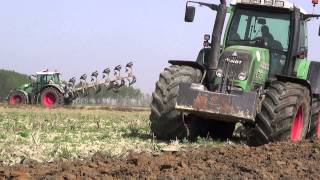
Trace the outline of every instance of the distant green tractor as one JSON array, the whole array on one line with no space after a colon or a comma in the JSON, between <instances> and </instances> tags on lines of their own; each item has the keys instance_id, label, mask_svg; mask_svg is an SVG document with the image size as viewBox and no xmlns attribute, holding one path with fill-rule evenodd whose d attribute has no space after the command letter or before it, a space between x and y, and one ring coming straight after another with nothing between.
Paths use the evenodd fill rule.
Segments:
<instances>
[{"instance_id":1,"label":"distant green tractor","mask_svg":"<svg viewBox=\"0 0 320 180\"><path fill-rule=\"evenodd\" d=\"M65 86L60 80L60 73L56 72L50 72L44 71L43 72L39 72L33 77L37 78L29 84L24 84L19 88L10 92L8 99L9 105L28 104L36 104L40 101L43 106L55 106L67 104L73 102L67 100L69 99L64 97L65 91Z\"/></svg>"},{"instance_id":2,"label":"distant green tractor","mask_svg":"<svg viewBox=\"0 0 320 180\"><path fill-rule=\"evenodd\" d=\"M304 10L285 0L233 0L230 7L226 5L226 0L222 0L220 5L191 1L187 2L185 21L190 22L194 21L195 7L188 4L199 4L217 12L211 43L209 41L211 35L205 35L204 47L200 52L196 61L169 61L172 65L164 70L160 75L160 79L156 84L156 89L153 95L150 118L152 130L155 136L161 139L192 138L199 136L226 139L232 137L236 123L242 123L248 138L248 143L252 145L259 145L272 142L289 139L293 141L299 141L309 136L320 136L320 62L308 61L308 38L307 23L311 20L320 16L316 14L309 14ZM229 14L229 21L226 25L224 40L221 40L227 14ZM318 4L318 0L312 0L314 5Z\"/></svg>"},{"instance_id":3,"label":"distant green tractor","mask_svg":"<svg viewBox=\"0 0 320 180\"><path fill-rule=\"evenodd\" d=\"M121 73L122 66L120 65L114 68L114 78L115 79L111 80L109 75L111 71L109 67L103 71L103 80L98 81L98 71L93 72L91 75L91 83L87 83L87 75L85 74L80 77L80 84L76 85L76 78L71 78L68 83L63 83L60 79L60 73L56 72L50 72L46 70L41 72L36 73L36 75L30 76L34 78L30 84L25 84L9 93L8 100L8 105L35 104L41 104L46 107L57 107L72 104L75 99L81 96L85 96L92 92L98 93L103 87L107 90L112 90L117 93L120 87L127 85L125 81L128 81L129 86L133 85L136 81L136 79L132 72L133 63L131 62L126 65L126 76L122 76Z\"/></svg>"}]
</instances>

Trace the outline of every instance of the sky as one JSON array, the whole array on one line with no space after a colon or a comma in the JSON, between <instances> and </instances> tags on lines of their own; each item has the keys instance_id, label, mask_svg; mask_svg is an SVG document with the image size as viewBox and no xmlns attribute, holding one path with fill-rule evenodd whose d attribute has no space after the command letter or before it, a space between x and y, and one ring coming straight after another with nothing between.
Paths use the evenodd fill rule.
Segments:
<instances>
[{"instance_id":1,"label":"sky","mask_svg":"<svg viewBox=\"0 0 320 180\"><path fill-rule=\"evenodd\" d=\"M61 72L66 80L73 76L80 77L84 72L89 74L96 70L101 71L108 67L114 67L119 64L125 65L129 61L134 61L134 72L139 82L134 86L148 93L153 91L160 72L169 65L167 60L194 60L202 46L204 34L211 34L214 21L215 13L205 8L197 8L195 23L184 23L185 0L164 0L160 1L142 0L135 1L129 0L118 1L102 0L0 0L0 69L7 69L30 75L47 68L51 70L57 70ZM319 45L320 39L317 35L320 20L310 22L309 29L309 60L320 60ZM294 0L293 2L301 6L311 13L312 9L311 0ZM207 0L203 2L218 3L218 0ZM316 8L316 12L320 14L320 6Z\"/></svg>"}]
</instances>

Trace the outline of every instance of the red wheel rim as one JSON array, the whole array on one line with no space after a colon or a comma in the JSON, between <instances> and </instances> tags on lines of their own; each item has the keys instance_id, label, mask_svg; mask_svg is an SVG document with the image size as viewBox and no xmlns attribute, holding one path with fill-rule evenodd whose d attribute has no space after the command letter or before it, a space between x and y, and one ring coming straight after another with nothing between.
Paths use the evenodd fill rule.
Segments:
<instances>
[{"instance_id":1,"label":"red wheel rim","mask_svg":"<svg viewBox=\"0 0 320 180\"><path fill-rule=\"evenodd\" d=\"M302 140L302 136L304 123L304 110L302 106L299 109L293 122L291 133L291 140L294 142L301 140Z\"/></svg>"},{"instance_id":2,"label":"red wheel rim","mask_svg":"<svg viewBox=\"0 0 320 180\"><path fill-rule=\"evenodd\" d=\"M10 104L13 105L21 104L22 100L22 97L19 95L14 95L16 96L12 96L10 99Z\"/></svg>"},{"instance_id":3,"label":"red wheel rim","mask_svg":"<svg viewBox=\"0 0 320 180\"><path fill-rule=\"evenodd\" d=\"M319 113L317 121L317 138L320 138L320 113Z\"/></svg>"},{"instance_id":4,"label":"red wheel rim","mask_svg":"<svg viewBox=\"0 0 320 180\"><path fill-rule=\"evenodd\" d=\"M45 94L43 98L43 104L48 107L53 106L56 102L56 97L53 93L49 92L50 93Z\"/></svg>"}]
</instances>

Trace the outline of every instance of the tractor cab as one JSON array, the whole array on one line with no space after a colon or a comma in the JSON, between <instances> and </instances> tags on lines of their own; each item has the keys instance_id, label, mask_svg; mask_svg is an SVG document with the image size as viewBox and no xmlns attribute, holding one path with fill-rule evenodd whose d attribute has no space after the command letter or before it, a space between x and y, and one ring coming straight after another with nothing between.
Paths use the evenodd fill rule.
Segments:
<instances>
[{"instance_id":1,"label":"tractor cab","mask_svg":"<svg viewBox=\"0 0 320 180\"><path fill-rule=\"evenodd\" d=\"M287 75L292 75L292 72L288 72L287 69L293 67L296 61L295 56L299 59L306 59L308 52L307 22L313 15L306 12L303 8L299 7L288 1L274 1L270 0L260 1L255 1L233 0L231 3L232 15L229 28L225 38L225 47L236 46L245 46L263 48L268 49L269 53L269 70L268 77L272 77L276 75L286 74Z\"/></svg>"},{"instance_id":2,"label":"tractor cab","mask_svg":"<svg viewBox=\"0 0 320 180\"><path fill-rule=\"evenodd\" d=\"M43 72L38 72L36 73L37 83L42 85L51 84L60 84L60 75L62 75L58 72L54 72L42 71Z\"/></svg>"},{"instance_id":3,"label":"tractor cab","mask_svg":"<svg viewBox=\"0 0 320 180\"><path fill-rule=\"evenodd\" d=\"M42 88L48 85L61 85L60 76L61 74L58 72L52 72L45 70L46 71L37 72L35 78L36 78L36 82L34 83L35 89L38 92L42 90Z\"/></svg>"}]
</instances>

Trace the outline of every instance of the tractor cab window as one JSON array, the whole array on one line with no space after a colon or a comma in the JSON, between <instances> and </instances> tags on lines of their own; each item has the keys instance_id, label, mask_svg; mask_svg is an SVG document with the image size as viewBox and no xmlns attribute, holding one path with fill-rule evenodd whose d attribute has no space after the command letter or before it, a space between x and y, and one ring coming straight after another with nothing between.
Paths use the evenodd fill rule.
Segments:
<instances>
[{"instance_id":1,"label":"tractor cab window","mask_svg":"<svg viewBox=\"0 0 320 180\"><path fill-rule=\"evenodd\" d=\"M271 13L262 11L237 9L235 12L230 26L228 38L226 46L239 45L258 47L266 48L270 50L271 59L270 62L270 75L279 74L282 72L285 62L287 58L287 54L289 46L290 32L290 14L280 13L275 12Z\"/></svg>"},{"instance_id":2,"label":"tractor cab window","mask_svg":"<svg viewBox=\"0 0 320 180\"><path fill-rule=\"evenodd\" d=\"M46 83L51 84L55 83L54 82L54 75L47 75L46 78L47 76Z\"/></svg>"},{"instance_id":3,"label":"tractor cab window","mask_svg":"<svg viewBox=\"0 0 320 180\"><path fill-rule=\"evenodd\" d=\"M308 54L308 37L306 32L308 32L307 25L308 24L304 21L301 21L300 24L300 28L299 49L298 53L299 55L303 55L306 58Z\"/></svg>"},{"instance_id":4,"label":"tractor cab window","mask_svg":"<svg viewBox=\"0 0 320 180\"><path fill-rule=\"evenodd\" d=\"M56 83L54 84L59 84L60 82L59 74L53 74L50 79L51 81L52 79L52 82Z\"/></svg>"},{"instance_id":5,"label":"tractor cab window","mask_svg":"<svg viewBox=\"0 0 320 180\"><path fill-rule=\"evenodd\" d=\"M45 75L38 75L37 77L37 81L41 84L47 84L54 83L58 84L60 81L59 74L49 74Z\"/></svg>"},{"instance_id":6,"label":"tractor cab window","mask_svg":"<svg viewBox=\"0 0 320 180\"><path fill-rule=\"evenodd\" d=\"M47 80L46 75L37 75L37 82L41 84L46 84Z\"/></svg>"}]
</instances>

